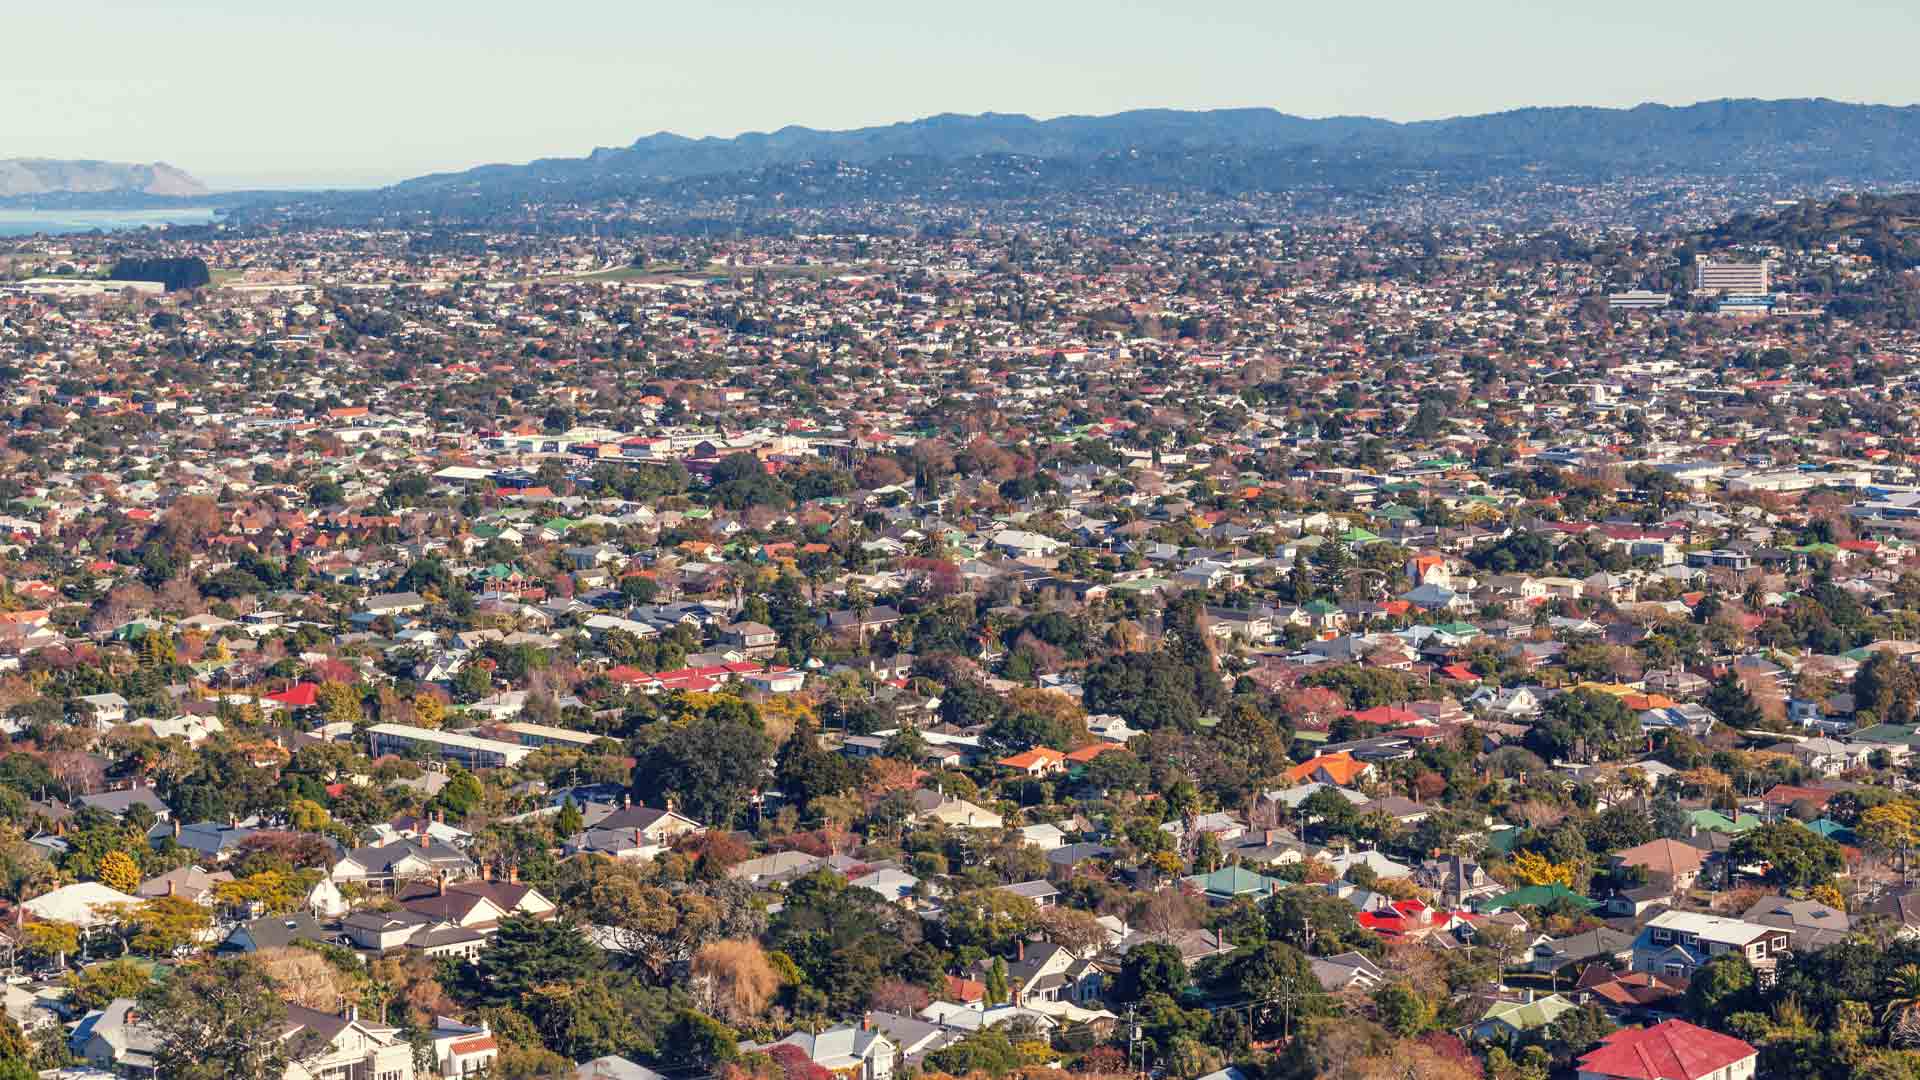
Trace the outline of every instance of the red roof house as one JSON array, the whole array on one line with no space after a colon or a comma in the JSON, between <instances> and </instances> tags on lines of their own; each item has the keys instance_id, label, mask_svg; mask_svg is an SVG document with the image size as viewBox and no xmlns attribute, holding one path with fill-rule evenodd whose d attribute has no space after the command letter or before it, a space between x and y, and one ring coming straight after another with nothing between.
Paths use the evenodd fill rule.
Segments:
<instances>
[{"instance_id":1,"label":"red roof house","mask_svg":"<svg viewBox=\"0 0 1920 1080\"><path fill-rule=\"evenodd\" d=\"M1670 1020L1652 1027L1624 1030L1607 1037L1598 1048L1578 1059L1578 1072L1581 1080L1704 1080L1722 1075L1740 1078L1752 1078L1758 1051L1745 1041L1678 1020Z\"/></svg>"}]
</instances>

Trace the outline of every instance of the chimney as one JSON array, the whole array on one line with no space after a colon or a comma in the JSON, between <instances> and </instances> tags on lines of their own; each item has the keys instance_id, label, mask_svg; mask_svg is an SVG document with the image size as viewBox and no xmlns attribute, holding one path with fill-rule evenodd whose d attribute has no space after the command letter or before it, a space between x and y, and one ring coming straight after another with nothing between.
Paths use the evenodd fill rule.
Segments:
<instances>
[{"instance_id":1,"label":"chimney","mask_svg":"<svg viewBox=\"0 0 1920 1080\"><path fill-rule=\"evenodd\" d=\"M437 873L436 878L436 894L443 897L446 893L447 875L444 870Z\"/></svg>"},{"instance_id":2,"label":"chimney","mask_svg":"<svg viewBox=\"0 0 1920 1080\"><path fill-rule=\"evenodd\" d=\"M177 887L177 879L169 877L166 884L166 895L171 897L176 895Z\"/></svg>"},{"instance_id":3,"label":"chimney","mask_svg":"<svg viewBox=\"0 0 1920 1080\"><path fill-rule=\"evenodd\" d=\"M1025 945L1026 943L1024 936L1017 941L1017 962L1024 962Z\"/></svg>"},{"instance_id":4,"label":"chimney","mask_svg":"<svg viewBox=\"0 0 1920 1080\"><path fill-rule=\"evenodd\" d=\"M861 1025L862 1032L871 1031L871 1019L870 1014L863 1014Z\"/></svg>"},{"instance_id":5,"label":"chimney","mask_svg":"<svg viewBox=\"0 0 1920 1080\"><path fill-rule=\"evenodd\" d=\"M519 877L517 863L509 863L507 869L507 880L509 884L519 884Z\"/></svg>"},{"instance_id":6,"label":"chimney","mask_svg":"<svg viewBox=\"0 0 1920 1080\"><path fill-rule=\"evenodd\" d=\"M171 822L171 831L173 838L177 841L180 835L181 829L181 821L176 817Z\"/></svg>"}]
</instances>

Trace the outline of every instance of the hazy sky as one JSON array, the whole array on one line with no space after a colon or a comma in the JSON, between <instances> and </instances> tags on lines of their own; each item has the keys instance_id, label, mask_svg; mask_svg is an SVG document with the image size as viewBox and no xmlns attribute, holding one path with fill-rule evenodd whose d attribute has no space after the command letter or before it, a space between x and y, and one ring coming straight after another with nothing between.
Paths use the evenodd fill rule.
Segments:
<instances>
[{"instance_id":1,"label":"hazy sky","mask_svg":"<svg viewBox=\"0 0 1920 1080\"><path fill-rule=\"evenodd\" d=\"M1302 115L1361 114L1409 120L1549 104L1685 103L1719 97L1822 97L1905 105L1920 99L1911 53L1920 36L1920 5L1910 0L1575 5L1567 0L1188 0L1178 3L977 0L938 4L860 0L545 0L66 0L7 6L0 78L0 155L171 162L219 186L374 183L488 162L580 154L660 130L721 136L794 124L841 129L947 112L1104 113L1139 107L1267 106Z\"/></svg>"}]
</instances>

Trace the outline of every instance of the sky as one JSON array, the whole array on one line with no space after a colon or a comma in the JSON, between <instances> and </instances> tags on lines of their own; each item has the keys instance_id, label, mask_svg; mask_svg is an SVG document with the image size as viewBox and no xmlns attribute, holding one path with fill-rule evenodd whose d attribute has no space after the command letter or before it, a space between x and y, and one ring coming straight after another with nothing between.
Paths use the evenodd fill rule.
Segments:
<instances>
[{"instance_id":1,"label":"sky","mask_svg":"<svg viewBox=\"0 0 1920 1080\"><path fill-rule=\"evenodd\" d=\"M1270 107L1305 116L1360 115L1412 121L1538 105L1684 104L1721 97L1815 97L1908 106L1920 98L1910 53L1920 37L1920 5L1908 0L1747 0L1746 4L1575 4L1568 0L1186 0L1180 3L976 0L938 5L901 0L690 0L301 0L66 0L9 7L0 88L0 156L170 162L219 188L376 185L430 172L583 153L659 131L722 136L795 124L830 129L896 122L939 113L1105 114L1132 108Z\"/></svg>"}]
</instances>

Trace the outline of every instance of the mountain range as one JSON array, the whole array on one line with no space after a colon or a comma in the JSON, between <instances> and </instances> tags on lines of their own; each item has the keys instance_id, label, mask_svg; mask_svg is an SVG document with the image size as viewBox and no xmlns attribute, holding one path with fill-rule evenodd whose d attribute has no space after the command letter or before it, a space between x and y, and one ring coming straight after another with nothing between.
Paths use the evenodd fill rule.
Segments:
<instances>
[{"instance_id":1,"label":"mountain range","mask_svg":"<svg viewBox=\"0 0 1920 1080\"><path fill-rule=\"evenodd\" d=\"M54 195L194 197L208 194L208 188L193 176L166 163L134 164L97 161L26 158L0 158L0 198L19 198Z\"/></svg>"},{"instance_id":2,"label":"mountain range","mask_svg":"<svg viewBox=\"0 0 1920 1080\"><path fill-rule=\"evenodd\" d=\"M543 159L520 165L492 165L405 181L388 192L404 201L434 194L553 198L593 197L624 184L657 184L812 163L872 164L921 158L943 163L999 156L1084 165L1100 162L1124 175L1128 156L1213 155L1231 164L1277 155L1295 159L1303 152L1352 154L1405 169L1479 167L1491 173L1525 166L1588 175L1620 172L1769 174L1796 177L1920 177L1920 108L1853 104L1823 99L1777 100L1728 99L1677 107L1653 104L1624 109L1578 107L1530 108L1477 116L1404 123L1361 117L1303 118L1268 109L1151 110L1039 120L1021 114L943 115L884 126L838 131L794 127L727 138L689 138L669 133L650 134L625 147L596 149L585 157Z\"/></svg>"}]
</instances>

